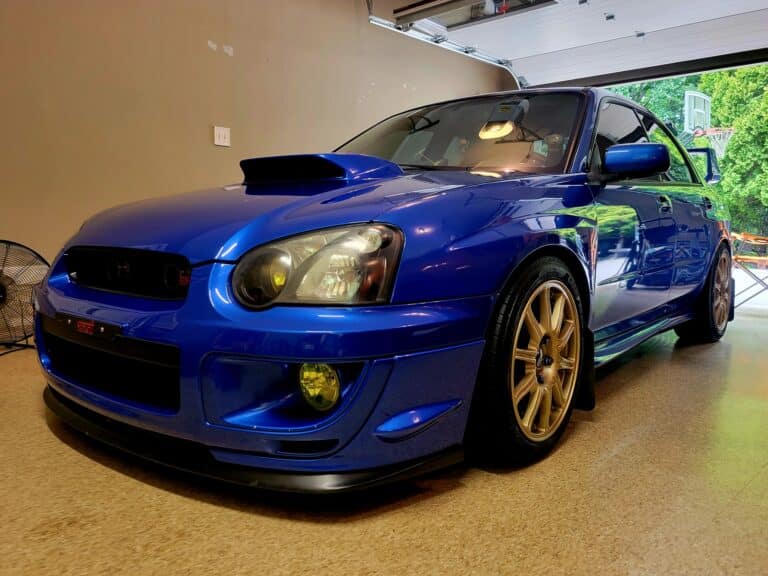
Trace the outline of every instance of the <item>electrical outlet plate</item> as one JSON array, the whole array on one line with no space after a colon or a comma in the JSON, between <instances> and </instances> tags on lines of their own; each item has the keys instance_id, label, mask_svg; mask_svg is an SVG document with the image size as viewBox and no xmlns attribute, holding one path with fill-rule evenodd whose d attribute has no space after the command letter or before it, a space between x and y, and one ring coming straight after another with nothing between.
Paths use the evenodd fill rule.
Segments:
<instances>
[{"instance_id":1,"label":"electrical outlet plate","mask_svg":"<svg viewBox=\"0 0 768 576\"><path fill-rule=\"evenodd\" d=\"M230 131L229 127L215 126L213 127L214 143L216 146L231 147Z\"/></svg>"}]
</instances>

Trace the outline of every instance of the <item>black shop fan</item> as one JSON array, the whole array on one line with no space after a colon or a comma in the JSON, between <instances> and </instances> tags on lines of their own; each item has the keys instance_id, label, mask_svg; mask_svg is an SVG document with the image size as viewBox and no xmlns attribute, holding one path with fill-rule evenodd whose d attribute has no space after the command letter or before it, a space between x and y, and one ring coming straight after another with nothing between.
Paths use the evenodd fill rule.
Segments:
<instances>
[{"instance_id":1,"label":"black shop fan","mask_svg":"<svg viewBox=\"0 0 768 576\"><path fill-rule=\"evenodd\" d=\"M13 349L27 347L29 339L33 334L34 324L33 288L43 280L49 268L49 264L36 252L20 244L10 241L0 240L0 346ZM4 353L0 348L0 354Z\"/></svg>"}]
</instances>

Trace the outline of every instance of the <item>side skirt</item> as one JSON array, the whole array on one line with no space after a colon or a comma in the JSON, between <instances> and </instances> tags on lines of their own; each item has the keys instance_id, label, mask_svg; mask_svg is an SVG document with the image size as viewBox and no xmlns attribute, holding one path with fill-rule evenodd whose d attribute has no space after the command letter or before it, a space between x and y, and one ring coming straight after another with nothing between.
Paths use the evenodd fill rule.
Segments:
<instances>
[{"instance_id":1,"label":"side skirt","mask_svg":"<svg viewBox=\"0 0 768 576\"><path fill-rule=\"evenodd\" d=\"M609 338L595 343L594 362L595 367L599 367L648 339L660 333L668 330L692 318L693 317L689 314L666 317L644 325L637 329L614 335Z\"/></svg>"}]
</instances>

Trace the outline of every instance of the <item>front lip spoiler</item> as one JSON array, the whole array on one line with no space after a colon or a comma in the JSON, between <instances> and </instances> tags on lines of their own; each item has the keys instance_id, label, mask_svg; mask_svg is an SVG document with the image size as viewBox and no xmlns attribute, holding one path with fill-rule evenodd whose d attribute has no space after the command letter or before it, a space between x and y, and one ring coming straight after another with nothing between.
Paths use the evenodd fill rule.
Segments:
<instances>
[{"instance_id":1,"label":"front lip spoiler","mask_svg":"<svg viewBox=\"0 0 768 576\"><path fill-rule=\"evenodd\" d=\"M338 493L366 489L413 477L462 462L464 457L462 446L458 446L421 459L368 470L320 473L285 472L253 468L220 462L214 459L204 445L140 429L111 419L88 409L74 402L47 386L43 394L44 400L49 409L68 425L96 440L151 462L208 478L265 490L300 493Z\"/></svg>"}]
</instances>

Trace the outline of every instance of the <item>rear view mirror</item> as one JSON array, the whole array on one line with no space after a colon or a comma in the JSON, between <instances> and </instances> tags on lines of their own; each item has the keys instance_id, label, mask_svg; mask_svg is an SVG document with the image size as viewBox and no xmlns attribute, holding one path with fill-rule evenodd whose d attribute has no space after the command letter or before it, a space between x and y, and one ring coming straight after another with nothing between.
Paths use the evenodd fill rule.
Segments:
<instances>
[{"instance_id":1,"label":"rear view mirror","mask_svg":"<svg viewBox=\"0 0 768 576\"><path fill-rule=\"evenodd\" d=\"M704 180L708 184L715 184L719 182L721 178L720 172L715 151L711 148L705 148L689 148L687 151L700 174L705 174Z\"/></svg>"},{"instance_id":2,"label":"rear view mirror","mask_svg":"<svg viewBox=\"0 0 768 576\"><path fill-rule=\"evenodd\" d=\"M636 144L618 144L611 146L606 150L603 165L604 181L627 178L643 178L665 172L669 169L670 161L668 149L665 145L656 143L640 143Z\"/></svg>"},{"instance_id":3,"label":"rear view mirror","mask_svg":"<svg viewBox=\"0 0 768 576\"><path fill-rule=\"evenodd\" d=\"M520 125L529 108L529 101L525 99L516 101L502 102L496 107L488 120L483 126L479 132L478 137L484 140L499 139L509 135L514 129Z\"/></svg>"}]
</instances>

